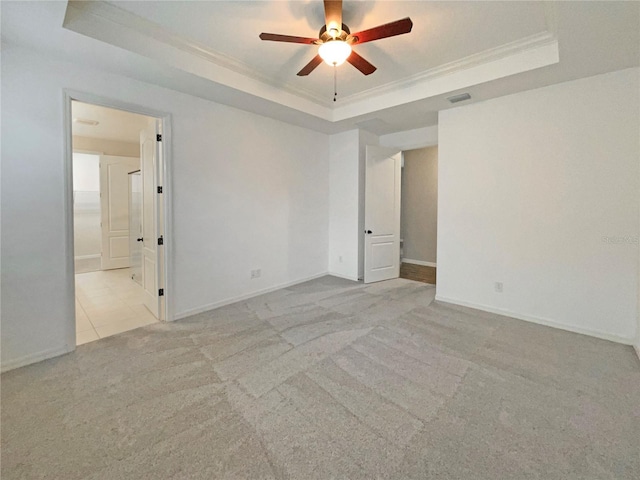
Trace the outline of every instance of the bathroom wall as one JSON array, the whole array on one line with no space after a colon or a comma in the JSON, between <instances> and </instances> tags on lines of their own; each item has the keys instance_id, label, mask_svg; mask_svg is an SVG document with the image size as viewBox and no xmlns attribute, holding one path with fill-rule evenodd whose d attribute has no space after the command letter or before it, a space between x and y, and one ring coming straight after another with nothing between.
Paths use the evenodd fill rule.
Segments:
<instances>
[{"instance_id":1,"label":"bathroom wall","mask_svg":"<svg viewBox=\"0 0 640 480\"><path fill-rule=\"evenodd\" d=\"M73 153L73 160L74 219L74 254L76 261L99 257L101 252L100 200L99 171L99 155Z\"/></svg>"},{"instance_id":2,"label":"bathroom wall","mask_svg":"<svg viewBox=\"0 0 640 480\"><path fill-rule=\"evenodd\" d=\"M438 146L404 151L404 166L402 178L401 229L401 236L403 240L403 261L411 263L412 261L436 265L437 235L438 169Z\"/></svg>"}]
</instances>

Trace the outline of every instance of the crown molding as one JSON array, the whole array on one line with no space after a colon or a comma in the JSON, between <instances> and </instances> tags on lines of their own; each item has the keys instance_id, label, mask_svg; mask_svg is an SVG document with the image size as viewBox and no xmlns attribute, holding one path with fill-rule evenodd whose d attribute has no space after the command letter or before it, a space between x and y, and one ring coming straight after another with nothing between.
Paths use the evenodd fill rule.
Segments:
<instances>
[{"instance_id":1,"label":"crown molding","mask_svg":"<svg viewBox=\"0 0 640 480\"><path fill-rule=\"evenodd\" d=\"M432 68L398 81L392 82L350 95L341 99L341 105L346 105L390 93L399 89L403 89L441 77L501 59L532 49L552 44L557 42L555 35L549 32L545 31L490 49Z\"/></svg>"},{"instance_id":2,"label":"crown molding","mask_svg":"<svg viewBox=\"0 0 640 480\"><path fill-rule=\"evenodd\" d=\"M213 50L198 42L181 36L158 24L102 0L91 1L71 0L68 6L68 13L64 26L67 26L81 17L87 15L113 23L183 52L200 58L216 65L247 77L326 107L332 107L331 102L309 90L276 82L269 77L257 71L249 65L234 58Z\"/></svg>"},{"instance_id":3,"label":"crown molding","mask_svg":"<svg viewBox=\"0 0 640 480\"><path fill-rule=\"evenodd\" d=\"M406 78L374 87L342 98L339 105L335 105L324 97L306 89L276 82L271 78L239 60L214 50L200 43L172 32L167 28L102 0L88 1L69 0L63 27L164 62L168 65L203 78L334 123L368 113L373 109L383 109L426 98L552 64L558 61L557 23L555 5L545 6L546 30L421 72Z\"/></svg>"}]
</instances>

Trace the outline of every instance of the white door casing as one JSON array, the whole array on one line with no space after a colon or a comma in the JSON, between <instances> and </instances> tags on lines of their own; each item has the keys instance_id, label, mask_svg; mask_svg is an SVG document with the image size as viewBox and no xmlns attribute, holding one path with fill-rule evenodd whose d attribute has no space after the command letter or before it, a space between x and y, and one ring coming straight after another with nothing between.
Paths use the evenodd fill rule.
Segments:
<instances>
[{"instance_id":1,"label":"white door casing","mask_svg":"<svg viewBox=\"0 0 640 480\"><path fill-rule=\"evenodd\" d=\"M142 178L142 259L141 271L142 275L142 285L144 292L144 303L154 316L160 319L160 301L159 290L162 286L161 275L160 248L157 243L161 235L159 217L159 202L157 188L159 184L159 147L157 139L157 123L154 119L149 121L149 126L140 132L140 143L141 153L140 166Z\"/></svg>"},{"instance_id":2,"label":"white door casing","mask_svg":"<svg viewBox=\"0 0 640 480\"><path fill-rule=\"evenodd\" d=\"M129 204L128 197L129 183L128 172L139 169L140 162L139 158L111 156L100 156L100 171L101 237L101 270L124 268L129 267Z\"/></svg>"},{"instance_id":3,"label":"white door casing","mask_svg":"<svg viewBox=\"0 0 640 480\"><path fill-rule=\"evenodd\" d=\"M382 147L366 146L365 198L365 259L364 283L368 283L391 279L399 277L400 261L400 233L401 169L402 155L400 151L396 149Z\"/></svg>"}]
</instances>

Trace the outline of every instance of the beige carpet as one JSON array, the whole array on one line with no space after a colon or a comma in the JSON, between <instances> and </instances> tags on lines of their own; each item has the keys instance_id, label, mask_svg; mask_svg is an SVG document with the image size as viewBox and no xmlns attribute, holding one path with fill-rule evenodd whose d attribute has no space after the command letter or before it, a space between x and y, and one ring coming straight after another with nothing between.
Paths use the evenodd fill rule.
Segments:
<instances>
[{"instance_id":1,"label":"beige carpet","mask_svg":"<svg viewBox=\"0 0 640 480\"><path fill-rule=\"evenodd\" d=\"M640 468L640 364L631 347L435 302L433 287L401 279L367 286L330 277L323 278L170 324L157 324L78 347L77 352L2 375L2 479L354 479L637 479Z\"/></svg>"}]
</instances>

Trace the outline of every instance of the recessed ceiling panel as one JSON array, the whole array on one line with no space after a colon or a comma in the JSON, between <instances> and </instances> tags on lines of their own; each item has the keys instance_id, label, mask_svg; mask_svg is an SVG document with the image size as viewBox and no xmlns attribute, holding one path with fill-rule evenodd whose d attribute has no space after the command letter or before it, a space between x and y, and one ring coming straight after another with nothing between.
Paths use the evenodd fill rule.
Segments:
<instances>
[{"instance_id":1,"label":"recessed ceiling panel","mask_svg":"<svg viewBox=\"0 0 640 480\"><path fill-rule=\"evenodd\" d=\"M464 2L380 1L374 2L344 1L343 21L355 32L409 16L415 24L411 33L356 46L355 50L379 69L373 74L366 77L347 64L338 68L338 97L345 97L406 78L437 67L544 32L547 28L544 2ZM267 77L272 84L297 88L331 100L333 96L333 68L323 64L307 77L297 77L296 73L317 53L317 46L261 41L257 36L263 32L315 37L324 22L323 3L319 0L294 1L109 2L120 8L157 24L181 38L195 41L208 49L244 65L261 77Z\"/></svg>"}]
</instances>

